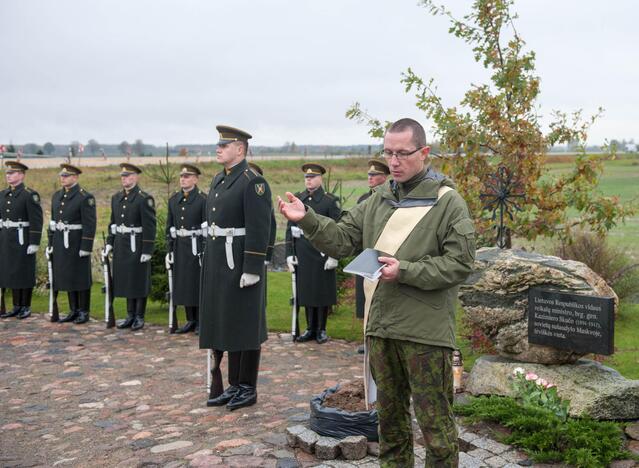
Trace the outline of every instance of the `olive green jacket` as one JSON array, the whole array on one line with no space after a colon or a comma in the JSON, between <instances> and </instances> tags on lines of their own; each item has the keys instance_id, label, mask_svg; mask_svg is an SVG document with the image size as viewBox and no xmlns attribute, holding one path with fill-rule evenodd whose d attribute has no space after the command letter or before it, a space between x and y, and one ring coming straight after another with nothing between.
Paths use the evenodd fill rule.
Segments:
<instances>
[{"instance_id":1,"label":"olive green jacket","mask_svg":"<svg viewBox=\"0 0 639 468\"><path fill-rule=\"evenodd\" d=\"M396 208L389 203L402 200L424 205L435 203L430 212L423 217L395 255L400 261L400 270L397 282L380 282L374 294L369 313L365 335L403 340L451 348L455 348L455 313L458 286L471 272L475 254L475 230L465 202L455 190L450 191L437 200L438 189L443 185L455 187L451 180L429 169L424 178L404 198L394 181L382 186L363 202L355 206L337 222L329 218L318 215L310 208L299 224L306 236L318 249L335 258L356 255L366 248L373 248L385 225Z\"/></svg>"}]
</instances>

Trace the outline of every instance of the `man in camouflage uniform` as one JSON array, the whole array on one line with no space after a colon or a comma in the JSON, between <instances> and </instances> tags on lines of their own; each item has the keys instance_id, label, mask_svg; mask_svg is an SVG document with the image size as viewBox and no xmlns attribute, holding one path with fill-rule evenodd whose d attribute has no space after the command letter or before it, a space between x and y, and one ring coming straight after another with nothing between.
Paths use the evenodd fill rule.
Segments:
<instances>
[{"instance_id":1,"label":"man in camouflage uniform","mask_svg":"<svg viewBox=\"0 0 639 468\"><path fill-rule=\"evenodd\" d=\"M168 249L166 260L173 270L173 306L184 305L187 320L186 324L179 328L174 332L181 334L199 330L199 309L200 275L201 271L200 258L206 233L201 224L206 222L206 193L202 192L197 185L201 171L196 166L189 164L183 164L180 173L180 189L169 200L166 227L166 237Z\"/></svg>"},{"instance_id":2,"label":"man in camouflage uniform","mask_svg":"<svg viewBox=\"0 0 639 468\"><path fill-rule=\"evenodd\" d=\"M304 306L307 325L306 331L296 339L299 343L315 339L320 345L328 341L326 329L328 315L330 308L337 303L336 268L338 264L337 260L316 249L305 237L304 232L297 224L289 221L287 225L286 236L286 260L290 272L296 271L297 302L299 306ZM341 214L341 210L338 198L324 190L322 186L322 176L327 170L318 163L307 163L302 166L306 190L295 194L306 206L313 209L316 213L337 220Z\"/></svg>"},{"instance_id":3,"label":"man in camouflage uniform","mask_svg":"<svg viewBox=\"0 0 639 468\"><path fill-rule=\"evenodd\" d=\"M28 169L26 165L16 161L6 161L6 180L10 187L0 192L0 290L5 291L12 288L13 306L12 311L1 314L0 318L16 317L22 319L29 317L31 313L31 303L32 293L36 280L36 253L39 248L42 232L43 217L39 194L24 185L25 174Z\"/></svg>"},{"instance_id":4,"label":"man in camouflage uniform","mask_svg":"<svg viewBox=\"0 0 639 468\"><path fill-rule=\"evenodd\" d=\"M53 276L53 291L67 291L70 313L58 322L86 323L89 319L90 307L90 290L92 282L91 271L91 257L96 227L96 209L95 198L77 183L82 170L70 164L61 164L60 181L63 188L52 195L51 220L49 224L47 255L51 257Z\"/></svg>"},{"instance_id":5,"label":"man in camouflage uniform","mask_svg":"<svg viewBox=\"0 0 639 468\"><path fill-rule=\"evenodd\" d=\"M388 129L384 138L384 155L394 180L378 189L365 201L357 205L338 222L318 215L290 193L286 193L289 203L279 200L279 210L290 220L298 223L307 237L316 247L337 258L353 255L378 244L379 238L392 239L399 245L394 257L382 256L378 260L383 263L381 280L373 290L365 333L369 349L371 370L377 386L377 407L379 419L380 463L382 467L410 467L414 465L413 440L409 408L411 395L416 415L425 440L426 466L458 467L457 433L452 410L452 352L455 346L455 306L458 286L471 272L475 254L474 227L463 199L453 188L453 182L426 165L429 151L422 126L412 119L400 119ZM392 215L396 219L413 219L416 224L407 236L398 234L398 229L384 229ZM412 208L419 208L420 217L414 217Z\"/></svg>"},{"instance_id":6,"label":"man in camouflage uniform","mask_svg":"<svg viewBox=\"0 0 639 468\"><path fill-rule=\"evenodd\" d=\"M125 297L127 301L127 317L116 326L120 329L129 328L136 330L143 328L147 298L150 291L151 281L151 259L154 248L156 229L156 218L154 200L151 195L141 190L138 185L139 177L143 170L131 163L120 163L123 190L116 193L111 200L111 213L108 236L104 254L108 255L113 250L113 297Z\"/></svg>"}]
</instances>

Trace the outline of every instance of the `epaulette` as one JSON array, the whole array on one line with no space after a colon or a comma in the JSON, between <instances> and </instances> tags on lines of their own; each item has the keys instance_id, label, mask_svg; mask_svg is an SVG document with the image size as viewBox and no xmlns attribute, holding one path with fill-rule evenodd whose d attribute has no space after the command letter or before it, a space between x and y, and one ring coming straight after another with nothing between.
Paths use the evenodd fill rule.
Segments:
<instances>
[{"instance_id":1,"label":"epaulette","mask_svg":"<svg viewBox=\"0 0 639 468\"><path fill-rule=\"evenodd\" d=\"M150 194L146 193L147 192L140 191L139 193L142 197L147 198L151 197L152 198Z\"/></svg>"},{"instance_id":2,"label":"epaulette","mask_svg":"<svg viewBox=\"0 0 639 468\"><path fill-rule=\"evenodd\" d=\"M325 192L325 195L329 196L330 198L337 199L338 197L332 193L330 192Z\"/></svg>"}]
</instances>

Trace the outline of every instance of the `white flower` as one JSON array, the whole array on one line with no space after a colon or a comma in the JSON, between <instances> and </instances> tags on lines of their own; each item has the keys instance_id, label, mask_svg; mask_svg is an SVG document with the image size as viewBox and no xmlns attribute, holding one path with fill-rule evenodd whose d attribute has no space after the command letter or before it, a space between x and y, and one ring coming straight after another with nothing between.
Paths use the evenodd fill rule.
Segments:
<instances>
[{"instance_id":1,"label":"white flower","mask_svg":"<svg viewBox=\"0 0 639 468\"><path fill-rule=\"evenodd\" d=\"M513 375L515 375L516 376L525 374L525 370L521 367L516 367L513 371Z\"/></svg>"}]
</instances>

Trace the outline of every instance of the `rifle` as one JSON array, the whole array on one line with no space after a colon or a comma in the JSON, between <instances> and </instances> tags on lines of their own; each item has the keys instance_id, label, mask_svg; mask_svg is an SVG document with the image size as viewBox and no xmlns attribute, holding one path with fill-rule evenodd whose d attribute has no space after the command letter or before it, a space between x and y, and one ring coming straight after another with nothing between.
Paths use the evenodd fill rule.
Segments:
<instances>
[{"instance_id":1,"label":"rifle","mask_svg":"<svg viewBox=\"0 0 639 468\"><path fill-rule=\"evenodd\" d=\"M48 280L47 287L49 290L49 314L51 322L59 322L59 310L57 302L57 291L54 291L53 284L53 274L52 257L53 253L51 248L47 247L45 251L45 255L47 259L48 275Z\"/></svg>"},{"instance_id":2,"label":"rifle","mask_svg":"<svg viewBox=\"0 0 639 468\"><path fill-rule=\"evenodd\" d=\"M299 306L297 298L297 287L296 274L297 266L295 266L291 275L292 285L292 296L290 299L290 304L292 307L291 315L292 313L291 324L291 332L294 343L299 336ZM296 257L295 242L295 238L291 236L292 244L293 256Z\"/></svg>"},{"instance_id":3,"label":"rifle","mask_svg":"<svg viewBox=\"0 0 639 468\"><path fill-rule=\"evenodd\" d=\"M106 328L111 328L115 326L115 319L113 305L113 286L112 273L110 261L107 253L105 256L107 242L103 231L102 233L103 243L104 245L101 257L101 262L103 266L104 284L103 292L105 293L105 299L104 308Z\"/></svg>"},{"instance_id":4,"label":"rifle","mask_svg":"<svg viewBox=\"0 0 639 468\"><path fill-rule=\"evenodd\" d=\"M173 273L172 264L166 259L165 263L165 267L167 271L168 277L168 283L169 289L168 293L169 307L169 333L171 334L175 333L178 325L177 320L176 308L174 304L173 297Z\"/></svg>"},{"instance_id":5,"label":"rifle","mask_svg":"<svg viewBox=\"0 0 639 468\"><path fill-rule=\"evenodd\" d=\"M4 314L6 313L5 294L5 288L0 288L0 314Z\"/></svg>"},{"instance_id":6,"label":"rifle","mask_svg":"<svg viewBox=\"0 0 639 468\"><path fill-rule=\"evenodd\" d=\"M221 371L220 367L223 356L223 351L207 349L207 389L209 392L209 399L215 398L222 394L224 391Z\"/></svg>"}]
</instances>

